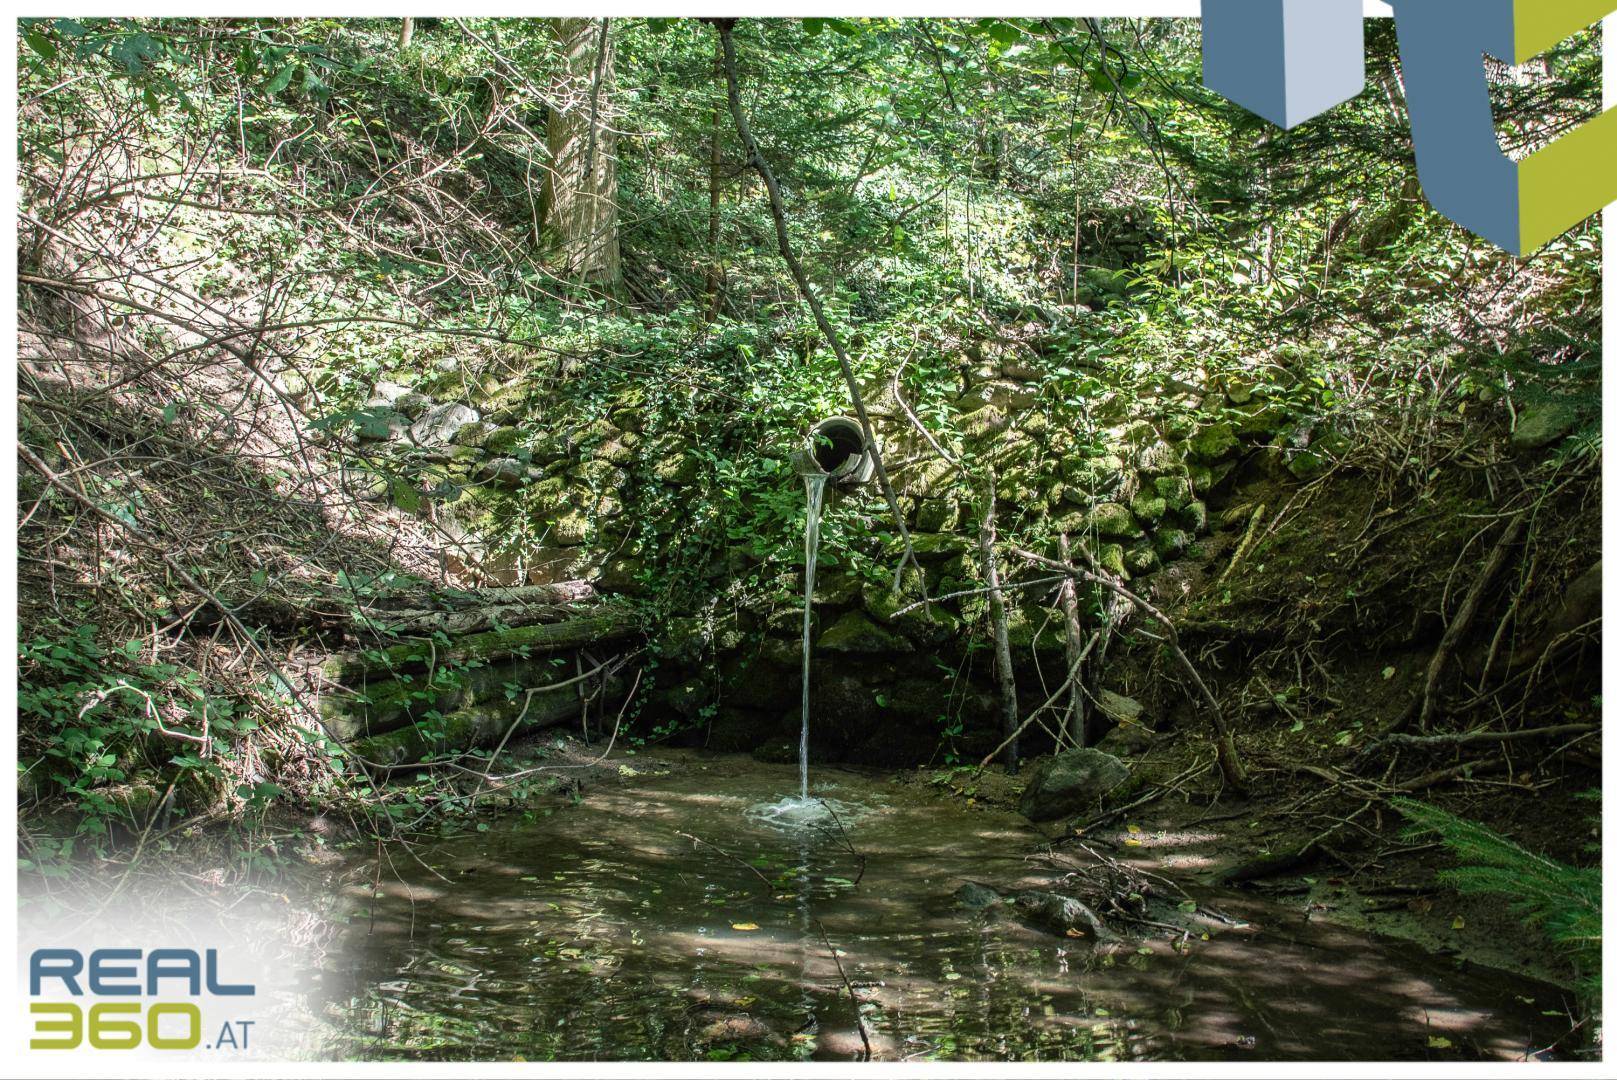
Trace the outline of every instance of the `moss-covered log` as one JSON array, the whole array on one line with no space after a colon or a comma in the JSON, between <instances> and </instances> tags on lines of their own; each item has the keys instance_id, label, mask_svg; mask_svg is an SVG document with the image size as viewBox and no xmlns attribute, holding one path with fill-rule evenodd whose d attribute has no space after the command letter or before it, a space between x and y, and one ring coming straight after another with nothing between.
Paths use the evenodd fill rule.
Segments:
<instances>
[{"instance_id":1,"label":"moss-covered log","mask_svg":"<svg viewBox=\"0 0 1617 1080\"><path fill-rule=\"evenodd\" d=\"M497 698L472 704L430 721L422 719L395 730L357 739L349 744L349 750L369 765L389 767L408 766L432 758L496 746L520 719L512 735L520 735L580 717L584 704L572 687L517 696L513 699ZM611 677L605 693L597 701L604 704L620 700L626 687L621 677Z\"/></svg>"},{"instance_id":2,"label":"moss-covered log","mask_svg":"<svg viewBox=\"0 0 1617 1080\"><path fill-rule=\"evenodd\" d=\"M641 619L625 607L602 608L594 613L558 622L500 629L465 636L444 644L425 639L416 640L361 654L347 653L331 657L321 668L326 679L341 686L356 687L386 679L399 672L423 669L429 666L475 660L484 661L566 650L628 637L641 627Z\"/></svg>"},{"instance_id":3,"label":"moss-covered log","mask_svg":"<svg viewBox=\"0 0 1617 1080\"><path fill-rule=\"evenodd\" d=\"M503 699L509 687L527 688L552 684L572 678L575 665L563 654L546 654L539 657L510 660L478 666L451 665L397 678L383 678L353 687L328 687L318 701L325 728L346 741L397 729L430 712L445 714L495 698Z\"/></svg>"}]
</instances>

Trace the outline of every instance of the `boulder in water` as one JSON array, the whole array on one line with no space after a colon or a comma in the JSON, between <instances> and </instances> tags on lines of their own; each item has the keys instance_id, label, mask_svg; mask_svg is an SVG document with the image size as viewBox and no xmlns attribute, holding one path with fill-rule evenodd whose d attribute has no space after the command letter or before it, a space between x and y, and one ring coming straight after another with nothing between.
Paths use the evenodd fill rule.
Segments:
<instances>
[{"instance_id":1,"label":"boulder in water","mask_svg":"<svg viewBox=\"0 0 1617 1080\"><path fill-rule=\"evenodd\" d=\"M1011 897L1019 921L1033 928L1069 937L1069 930L1098 941L1113 936L1097 914L1082 902L1072 897L1045 890L1024 890Z\"/></svg>"},{"instance_id":2,"label":"boulder in water","mask_svg":"<svg viewBox=\"0 0 1617 1080\"><path fill-rule=\"evenodd\" d=\"M953 899L959 907L972 911L982 911L999 904L1002 898L996 890L976 882L967 881L953 893Z\"/></svg>"},{"instance_id":3,"label":"boulder in water","mask_svg":"<svg viewBox=\"0 0 1617 1080\"><path fill-rule=\"evenodd\" d=\"M1058 754L1039 763L1030 776L1020 804L1020 812L1034 822L1060 818L1097 804L1104 796L1128 782L1130 775L1128 767L1116 757L1093 748L1079 748Z\"/></svg>"}]
</instances>

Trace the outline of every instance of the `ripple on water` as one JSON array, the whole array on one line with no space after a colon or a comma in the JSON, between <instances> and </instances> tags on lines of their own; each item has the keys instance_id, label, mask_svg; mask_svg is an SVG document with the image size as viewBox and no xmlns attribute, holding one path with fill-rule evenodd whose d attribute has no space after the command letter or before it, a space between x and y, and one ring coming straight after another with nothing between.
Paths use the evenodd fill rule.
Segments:
<instances>
[{"instance_id":1,"label":"ripple on water","mask_svg":"<svg viewBox=\"0 0 1617 1080\"><path fill-rule=\"evenodd\" d=\"M844 828L869 811L867 807L838 800L813 797L789 796L776 801L756 803L746 809L745 815L750 821L775 828L790 831L813 829L836 829L839 823Z\"/></svg>"}]
</instances>

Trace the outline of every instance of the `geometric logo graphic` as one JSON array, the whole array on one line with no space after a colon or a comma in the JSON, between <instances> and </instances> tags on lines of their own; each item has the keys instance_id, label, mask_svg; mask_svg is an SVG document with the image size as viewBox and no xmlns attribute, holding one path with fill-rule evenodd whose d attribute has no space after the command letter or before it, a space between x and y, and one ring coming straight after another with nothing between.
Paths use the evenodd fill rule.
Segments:
<instances>
[{"instance_id":1,"label":"geometric logo graphic","mask_svg":"<svg viewBox=\"0 0 1617 1080\"><path fill-rule=\"evenodd\" d=\"M1517 66L1616 10L1617 0L1392 0L1419 178L1430 204L1450 219L1518 256L1534 251L1617 198L1617 110L1607 110L1517 162L1502 151L1492 112L1485 56ZM1355 96L1364 88L1361 0L1203 0L1204 78L1207 86L1282 127L1293 127Z\"/></svg>"},{"instance_id":2,"label":"geometric logo graphic","mask_svg":"<svg viewBox=\"0 0 1617 1080\"><path fill-rule=\"evenodd\" d=\"M1365 86L1363 0L1204 0L1202 7L1204 85L1280 127L1290 129L1360 94Z\"/></svg>"}]
</instances>

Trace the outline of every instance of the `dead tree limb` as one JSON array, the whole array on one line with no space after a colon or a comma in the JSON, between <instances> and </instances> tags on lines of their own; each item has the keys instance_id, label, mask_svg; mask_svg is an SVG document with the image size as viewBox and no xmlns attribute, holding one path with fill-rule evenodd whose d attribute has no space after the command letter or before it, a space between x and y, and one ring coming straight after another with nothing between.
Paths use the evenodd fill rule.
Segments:
<instances>
[{"instance_id":1,"label":"dead tree limb","mask_svg":"<svg viewBox=\"0 0 1617 1080\"><path fill-rule=\"evenodd\" d=\"M1395 733L1416 719L1421 732L1427 731L1436 708L1441 681L1454 654L1465 637L1493 580L1504 567L1510 549L1519 537L1527 519L1526 510L1513 515L1503 531L1453 619L1449 624L1428 666L1422 691L1389 730Z\"/></svg>"},{"instance_id":2,"label":"dead tree limb","mask_svg":"<svg viewBox=\"0 0 1617 1080\"><path fill-rule=\"evenodd\" d=\"M1599 724L1574 723L1513 731L1481 731L1423 736L1392 734L1378 741L1366 750L1366 755L1392 748L1408 748L1415 749L1473 745L1484 743L1499 743L1584 734L1600 730Z\"/></svg>"},{"instance_id":3,"label":"dead tree limb","mask_svg":"<svg viewBox=\"0 0 1617 1080\"><path fill-rule=\"evenodd\" d=\"M825 314L821 302L793 248L787 228L785 206L775 175L754 138L741 103L733 37L734 19L713 19L721 44L729 105L747 162L760 176L767 191L779 252L800 292L810 308L818 328L828 341L836 357L867 446L870 451L877 479L903 543L903 554L894 577L894 593L901 589L905 570L912 566L919 568L904 517L891 483L849 358L840 336Z\"/></svg>"},{"instance_id":4,"label":"dead tree limb","mask_svg":"<svg viewBox=\"0 0 1617 1080\"><path fill-rule=\"evenodd\" d=\"M1213 743L1221 771L1231 787L1241 790L1247 786L1247 775L1236 748L1231 730L1219 704L1181 647L1176 629L1162 612L1112 578L1018 548L1012 548L1014 554L1036 565L1064 572L1077 579L1091 582L1123 598L1158 622L1162 628L1164 642L1204 702L1214 734Z\"/></svg>"},{"instance_id":5,"label":"dead tree limb","mask_svg":"<svg viewBox=\"0 0 1617 1080\"><path fill-rule=\"evenodd\" d=\"M1069 701L1063 727L1066 737L1077 747L1087 746L1087 716L1082 680L1079 676L1084 657L1083 634L1073 578L1065 577L1059 591L1059 602L1065 619L1066 657L1069 668ZM1071 564L1069 539L1063 532L1058 539L1060 561Z\"/></svg>"}]
</instances>

